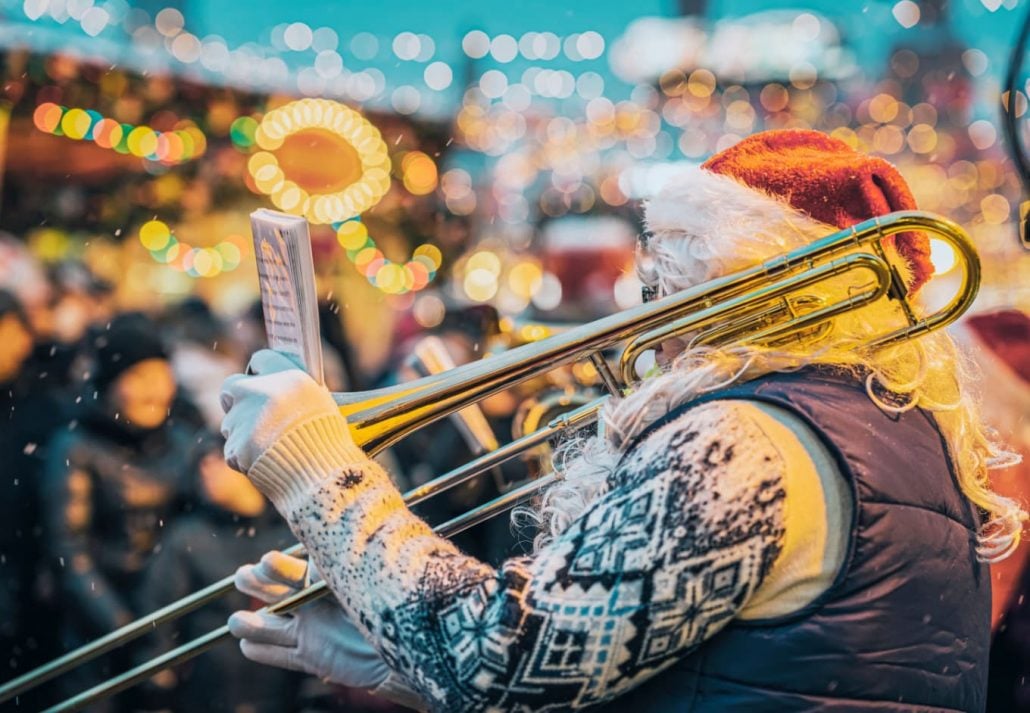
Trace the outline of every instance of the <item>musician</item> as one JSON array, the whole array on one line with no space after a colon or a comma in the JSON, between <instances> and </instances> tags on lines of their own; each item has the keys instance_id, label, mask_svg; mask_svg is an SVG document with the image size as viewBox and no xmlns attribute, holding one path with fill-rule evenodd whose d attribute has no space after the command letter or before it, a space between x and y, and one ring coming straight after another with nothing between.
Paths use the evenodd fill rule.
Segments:
<instances>
[{"instance_id":1,"label":"musician","mask_svg":"<svg viewBox=\"0 0 1030 713\"><path fill-rule=\"evenodd\" d=\"M596 705L610 711L787 711L806 710L977 711L983 709L990 621L989 562L1017 545L1025 512L991 490L987 470L1008 458L983 427L954 345L940 332L876 353L852 350L897 316L884 304L837 318L831 332L771 347L697 348L676 340L660 350L661 372L605 407L603 436L569 443L556 464L564 479L544 496L536 515L542 529L532 556L507 560L496 570L462 554L408 512L386 474L354 445L329 393L274 352L258 352L251 361L252 376L231 376L222 389L227 458L269 496L305 547L339 602L300 610L291 618L239 612L229 622L247 657L375 690L409 705L439 711L576 709ZM641 248L640 272L649 296L658 298L758 263L870 217L916 206L897 169L816 131L776 131L751 136L675 180L645 207L649 237ZM236 574L239 589L270 602L301 587L304 563L272 552ZM924 234L898 235L887 249L912 293L933 274ZM832 300L869 279L860 272L842 286L818 288Z\"/></svg>"}]
</instances>

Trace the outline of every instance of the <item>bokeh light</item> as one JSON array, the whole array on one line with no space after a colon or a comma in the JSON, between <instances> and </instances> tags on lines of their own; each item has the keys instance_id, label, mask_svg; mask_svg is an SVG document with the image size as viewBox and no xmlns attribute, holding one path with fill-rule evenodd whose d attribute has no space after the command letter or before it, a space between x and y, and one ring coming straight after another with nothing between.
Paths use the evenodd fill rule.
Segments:
<instances>
[{"instance_id":1,"label":"bokeh light","mask_svg":"<svg viewBox=\"0 0 1030 713\"><path fill-rule=\"evenodd\" d=\"M167 247L171 239L171 232L167 225L161 221L157 220L150 220L141 227L139 233L139 238L144 247L153 252L163 250Z\"/></svg>"},{"instance_id":2,"label":"bokeh light","mask_svg":"<svg viewBox=\"0 0 1030 713\"><path fill-rule=\"evenodd\" d=\"M442 253L435 245L423 244L416 248L411 259L402 264L389 260L376 245L364 222L356 218L339 223L336 227L337 241L346 252L348 258L373 286L388 295L401 295L422 290L434 280L442 262Z\"/></svg>"},{"instance_id":3,"label":"bokeh light","mask_svg":"<svg viewBox=\"0 0 1030 713\"><path fill-rule=\"evenodd\" d=\"M96 111L77 108L67 108L51 102L43 102L37 106L33 113L33 124L39 131L76 140L90 140L99 148L112 150L166 165L174 165L198 158L206 152L207 140L203 133L195 126L187 122L180 122L181 127L168 132L162 132L145 125L134 126L105 117Z\"/></svg>"},{"instance_id":4,"label":"bokeh light","mask_svg":"<svg viewBox=\"0 0 1030 713\"><path fill-rule=\"evenodd\" d=\"M268 111L255 130L254 141L262 150L252 155L248 168L258 190L269 196L274 204L283 211L305 216L310 222L325 224L339 222L359 215L373 206L385 195L390 186L390 161L385 144L378 130L356 111L338 102L322 99L302 99ZM328 137L346 151L354 152L360 165L356 167L356 178L338 190L310 191L297 184L301 177L287 175L275 153L293 138L307 131L322 143Z\"/></svg>"},{"instance_id":5,"label":"bokeh light","mask_svg":"<svg viewBox=\"0 0 1030 713\"><path fill-rule=\"evenodd\" d=\"M235 119L230 126L230 137L234 145L242 149L250 149L255 143L255 136L258 126L257 120L250 116L242 116Z\"/></svg>"},{"instance_id":6,"label":"bokeh light","mask_svg":"<svg viewBox=\"0 0 1030 713\"><path fill-rule=\"evenodd\" d=\"M436 165L428 155L420 151L413 151L407 153L402 160L401 165L404 186L411 193L415 195L424 195L432 192L436 188L438 178Z\"/></svg>"}]
</instances>

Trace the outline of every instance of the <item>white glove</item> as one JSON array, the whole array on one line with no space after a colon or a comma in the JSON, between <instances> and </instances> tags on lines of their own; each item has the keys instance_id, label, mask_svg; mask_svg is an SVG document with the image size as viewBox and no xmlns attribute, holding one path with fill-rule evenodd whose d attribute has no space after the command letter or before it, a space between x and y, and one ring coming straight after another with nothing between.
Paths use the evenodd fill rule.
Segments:
<instances>
[{"instance_id":1,"label":"white glove","mask_svg":"<svg viewBox=\"0 0 1030 713\"><path fill-rule=\"evenodd\" d=\"M318 384L284 355L270 350L262 350L253 355L248 367L250 375L236 374L225 379L220 397L225 414L220 430L226 441L224 452L227 464L251 478L257 488L267 495L282 514L292 498L300 496L327 478L337 475L348 465L366 462L367 458L353 442L346 423L328 390Z\"/></svg>"},{"instance_id":2,"label":"white glove","mask_svg":"<svg viewBox=\"0 0 1030 713\"><path fill-rule=\"evenodd\" d=\"M350 622L338 604L330 596L305 605L284 616L262 612L240 611L233 614L228 621L230 632L240 640L241 650L246 658L259 663L308 673L328 681L350 687L368 688L377 686L387 679L390 670L379 655ZM303 587L307 565L306 561L275 551L264 554L259 564L242 566L235 574L235 585L238 590L269 604L285 599Z\"/></svg>"}]
</instances>

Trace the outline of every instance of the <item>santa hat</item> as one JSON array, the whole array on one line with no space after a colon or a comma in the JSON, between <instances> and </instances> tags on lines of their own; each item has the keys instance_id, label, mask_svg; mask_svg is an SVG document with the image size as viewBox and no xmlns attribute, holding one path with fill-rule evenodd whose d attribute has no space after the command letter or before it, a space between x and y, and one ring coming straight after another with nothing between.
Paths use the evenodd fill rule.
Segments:
<instances>
[{"instance_id":1,"label":"santa hat","mask_svg":"<svg viewBox=\"0 0 1030 713\"><path fill-rule=\"evenodd\" d=\"M917 208L910 189L896 168L884 160L859 153L842 141L811 130L780 130L758 133L711 157L702 166L672 180L645 208L647 228L657 236L674 234L709 241L709 247L693 253L703 259L707 252L715 256L733 247L712 245L712 241L732 241L735 236L754 239L757 232L782 243L768 246L770 254L760 260L804 243L819 233L820 226L841 229L895 211ZM933 274L928 238L921 232L908 232L887 240L884 245L899 258L901 272L910 292L919 289ZM797 234L810 236L798 243Z\"/></svg>"}]
</instances>

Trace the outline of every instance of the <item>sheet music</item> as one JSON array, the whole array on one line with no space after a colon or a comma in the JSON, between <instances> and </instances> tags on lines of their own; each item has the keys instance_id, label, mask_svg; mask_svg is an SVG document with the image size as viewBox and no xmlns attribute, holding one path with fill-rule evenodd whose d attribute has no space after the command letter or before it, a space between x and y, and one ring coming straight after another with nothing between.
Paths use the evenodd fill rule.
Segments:
<instances>
[{"instance_id":1,"label":"sheet music","mask_svg":"<svg viewBox=\"0 0 1030 713\"><path fill-rule=\"evenodd\" d=\"M269 347L290 356L320 383L323 383L323 368L312 255L307 222L302 218L265 209L251 213L251 220L263 312Z\"/></svg>"}]
</instances>

